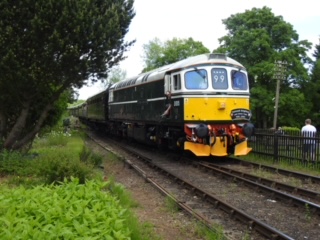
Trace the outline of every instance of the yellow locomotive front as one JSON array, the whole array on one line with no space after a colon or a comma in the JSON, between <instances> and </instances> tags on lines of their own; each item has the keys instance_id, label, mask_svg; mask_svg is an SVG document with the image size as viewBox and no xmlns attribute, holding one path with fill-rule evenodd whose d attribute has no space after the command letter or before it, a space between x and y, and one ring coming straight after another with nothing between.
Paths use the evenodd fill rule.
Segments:
<instances>
[{"instance_id":1,"label":"yellow locomotive front","mask_svg":"<svg viewBox=\"0 0 320 240\"><path fill-rule=\"evenodd\" d=\"M249 122L251 117L251 112L249 108L249 89L247 73L244 67L236 61L221 54L209 54L207 62L200 62L187 68L181 72L183 89L184 133L185 131L184 149L192 152L197 156L226 156L230 154L239 155L247 155L251 150L247 144L248 137L252 135L254 131L253 125Z\"/></svg>"}]
</instances>

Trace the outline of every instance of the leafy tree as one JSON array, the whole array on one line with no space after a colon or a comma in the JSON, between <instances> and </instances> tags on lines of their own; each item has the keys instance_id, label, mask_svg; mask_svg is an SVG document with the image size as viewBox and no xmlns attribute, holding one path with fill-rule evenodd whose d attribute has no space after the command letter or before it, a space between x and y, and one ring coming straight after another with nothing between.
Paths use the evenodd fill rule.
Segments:
<instances>
[{"instance_id":1,"label":"leafy tree","mask_svg":"<svg viewBox=\"0 0 320 240\"><path fill-rule=\"evenodd\" d=\"M88 0L66 1L61 0L15 1L4 0L0 2L0 55L0 139L3 139L2 147L8 149L20 149L34 138L36 134L45 123L48 116L55 108L55 104L66 90L82 87L89 79L94 82L106 77L109 69L124 59L123 54L135 41L125 42L124 37L135 14L133 10L133 0Z\"/></svg>"},{"instance_id":2,"label":"leafy tree","mask_svg":"<svg viewBox=\"0 0 320 240\"><path fill-rule=\"evenodd\" d=\"M307 102L306 95L298 89L294 88L292 88L287 91L281 93L281 97L279 101L278 113L282 113L278 115L278 122L282 125L280 126L294 127L301 128L301 127L304 123L305 119L309 116L311 107L312 107L312 103L308 101ZM294 110L294 109L298 109L299 110Z\"/></svg>"},{"instance_id":3,"label":"leafy tree","mask_svg":"<svg viewBox=\"0 0 320 240\"><path fill-rule=\"evenodd\" d=\"M320 108L319 104L320 100L320 46L319 44L315 46L315 50L313 54L313 57L315 57L315 60L312 67L310 84L308 85L307 92L313 104L312 109L312 122L319 127L320 127L320 122L319 117L320 119Z\"/></svg>"},{"instance_id":4,"label":"leafy tree","mask_svg":"<svg viewBox=\"0 0 320 240\"><path fill-rule=\"evenodd\" d=\"M143 47L143 53L142 58L144 62L145 66L145 67L142 72L146 72L151 70L162 66L161 63L159 63L161 57L163 57L163 43L157 38L156 38L152 40L147 44L144 44Z\"/></svg>"},{"instance_id":5,"label":"leafy tree","mask_svg":"<svg viewBox=\"0 0 320 240\"><path fill-rule=\"evenodd\" d=\"M222 21L229 33L219 39L220 47L213 51L227 53L231 57L244 64L249 73L249 80L252 93L251 97L252 101L252 108L254 119L258 127L264 127L272 125L273 119L273 106L272 99L275 95L276 87L275 72L276 66L275 62L279 61L283 61L287 62L285 80L281 81L281 98L293 89L298 89L304 92L305 87L309 81L308 72L304 64L310 64L312 60L308 57L307 52L311 47L311 43L305 40L299 41L299 36L290 23L285 22L281 16L276 16L272 13L270 8L264 7L260 9L254 8L243 13L237 13ZM298 109L294 105L292 109L285 107L288 111L279 111L279 124L288 124L285 119L292 119L291 113L296 111L305 112L304 109ZM299 118L293 123L289 123L296 125L301 123ZM290 95L293 99L299 96Z\"/></svg>"},{"instance_id":6,"label":"leafy tree","mask_svg":"<svg viewBox=\"0 0 320 240\"><path fill-rule=\"evenodd\" d=\"M313 57L315 57L316 61L320 60L320 44L318 44L315 46L315 50L313 54Z\"/></svg>"},{"instance_id":7,"label":"leafy tree","mask_svg":"<svg viewBox=\"0 0 320 240\"><path fill-rule=\"evenodd\" d=\"M200 55L198 54L208 53L209 51L201 42L195 41L191 38L186 39L182 39L174 38L163 43L157 38L156 38L143 45L144 52L142 57L146 67L142 70L145 72L155 69L168 64L173 63L191 56Z\"/></svg>"},{"instance_id":8,"label":"leafy tree","mask_svg":"<svg viewBox=\"0 0 320 240\"><path fill-rule=\"evenodd\" d=\"M110 85L111 84L116 83L125 79L127 74L125 70L122 69L118 66L116 66L111 69L106 80L102 82L102 88L104 89Z\"/></svg>"},{"instance_id":9,"label":"leafy tree","mask_svg":"<svg viewBox=\"0 0 320 240\"><path fill-rule=\"evenodd\" d=\"M272 122L272 118L271 117L274 111L274 100L273 96L271 96L266 88L260 88L256 87L251 89L251 109L255 109L255 111L253 111L253 119L257 119L261 119L261 127L265 128L269 127L265 124L268 122ZM252 97L254 96L260 96L258 97ZM259 116L263 117L259 118Z\"/></svg>"}]
</instances>

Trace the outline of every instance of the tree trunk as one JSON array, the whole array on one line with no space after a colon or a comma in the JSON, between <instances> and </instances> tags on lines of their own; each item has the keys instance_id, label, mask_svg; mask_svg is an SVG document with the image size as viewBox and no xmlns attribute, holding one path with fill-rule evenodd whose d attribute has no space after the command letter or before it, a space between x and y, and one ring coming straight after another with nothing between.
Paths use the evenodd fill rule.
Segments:
<instances>
[{"instance_id":1,"label":"tree trunk","mask_svg":"<svg viewBox=\"0 0 320 240\"><path fill-rule=\"evenodd\" d=\"M48 114L48 113L52 108L53 107L52 102L50 103L48 103L43 110L33 129L28 133L19 141L14 144L13 149L19 149L34 139L36 134L38 133Z\"/></svg>"},{"instance_id":2,"label":"tree trunk","mask_svg":"<svg viewBox=\"0 0 320 240\"><path fill-rule=\"evenodd\" d=\"M41 128L49 112L53 107L54 102L58 99L63 91L69 86L67 82L57 90L53 95L51 99L45 107L41 113L39 118L35 122L34 128L23 136L21 135L22 131L26 124L26 120L28 115L30 106L32 101L25 102L22 110L14 126L11 130L4 144L4 148L10 150L16 150L20 149L25 145L33 141L36 135Z\"/></svg>"},{"instance_id":3,"label":"tree trunk","mask_svg":"<svg viewBox=\"0 0 320 240\"><path fill-rule=\"evenodd\" d=\"M4 148L9 150L13 149L13 145L18 141L21 135L22 131L25 126L27 117L29 112L30 106L30 100L29 102L25 102L18 118L15 124L11 130L9 134L5 140L4 144Z\"/></svg>"},{"instance_id":4,"label":"tree trunk","mask_svg":"<svg viewBox=\"0 0 320 240\"><path fill-rule=\"evenodd\" d=\"M0 113L0 142L3 138L4 140L5 135L6 123L7 123L5 115L1 112Z\"/></svg>"}]
</instances>

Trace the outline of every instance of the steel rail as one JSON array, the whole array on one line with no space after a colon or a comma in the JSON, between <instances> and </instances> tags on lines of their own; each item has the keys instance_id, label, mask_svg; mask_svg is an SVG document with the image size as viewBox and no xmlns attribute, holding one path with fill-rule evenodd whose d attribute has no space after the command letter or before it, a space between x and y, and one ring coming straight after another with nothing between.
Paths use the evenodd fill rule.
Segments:
<instances>
[{"instance_id":1,"label":"steel rail","mask_svg":"<svg viewBox=\"0 0 320 240\"><path fill-rule=\"evenodd\" d=\"M151 159L147 157L142 155L136 151L132 149L118 145L118 146L128 153L133 154L140 158L140 160L144 160L144 161L176 181L179 181L181 185L190 189L201 197L206 201L212 204L216 208L228 213L231 218L236 219L245 224L252 230L254 230L262 235L271 239L278 240L295 240L293 238L280 231L257 219L247 214L241 210L234 207L215 196L209 193L198 188L192 184L180 178L174 174L155 163ZM168 192L163 188L150 177L140 168L134 164L130 161L124 159L127 164L141 174L144 178L155 186L162 192L168 196L171 196L169 192ZM188 212L194 214L195 212L190 208L186 205L181 202L177 202L180 206ZM199 214L195 216L201 221L207 219ZM208 226L206 221L202 222ZM96 141L99 145L101 144ZM105 148L104 146L101 147ZM159 188L157 186L161 187Z\"/></svg>"},{"instance_id":2,"label":"steel rail","mask_svg":"<svg viewBox=\"0 0 320 240\"><path fill-rule=\"evenodd\" d=\"M308 179L312 181L313 183L317 183L320 184L320 177L316 176L314 176L302 173L279 168L261 164L256 163L234 158L228 158L235 162L239 163L246 166L251 165L257 168L260 168L265 169L269 171L275 172L283 175L288 176L294 177L305 180Z\"/></svg>"},{"instance_id":3,"label":"steel rail","mask_svg":"<svg viewBox=\"0 0 320 240\"><path fill-rule=\"evenodd\" d=\"M164 195L172 200L182 209L183 209L192 216L193 216L197 219L209 229L214 232L217 232L217 229L215 229L209 219L202 215L196 212L191 208L177 199L158 183L150 176L146 175L148 174L140 168L129 160L124 158L125 159L122 159L129 167L133 169L148 182L150 183ZM113 153L116 154L113 150L104 146L92 136L89 136L91 140L92 140L97 144L104 149ZM135 154L135 155L140 157L140 154L131 149L131 150L120 145L117 146L131 154ZM225 238L228 240L234 240L229 236ZM146 162L151 163L150 161L144 158L143 160L148 161Z\"/></svg>"},{"instance_id":4,"label":"steel rail","mask_svg":"<svg viewBox=\"0 0 320 240\"><path fill-rule=\"evenodd\" d=\"M290 192L291 194L295 194L303 196L308 197L314 200L320 200L320 192L313 191L293 186L287 184L272 180L246 173L236 170L231 169L226 167L211 163L200 163L203 164L207 164L214 167L230 173L233 174L243 177L252 181L258 182L269 187L284 191Z\"/></svg>"},{"instance_id":5,"label":"steel rail","mask_svg":"<svg viewBox=\"0 0 320 240\"><path fill-rule=\"evenodd\" d=\"M146 172L136 165L129 160L125 159L125 163L129 165L132 168L148 182L150 183L164 195L174 201L180 208L184 210L192 216L199 220L199 221L214 232L217 232L217 229L214 228L211 221L203 215L200 214L196 212L191 208L187 205L180 201L171 194L165 188L161 186L161 184L156 182L153 178L147 175ZM226 238L231 240L231 238L230 237Z\"/></svg>"},{"instance_id":6,"label":"steel rail","mask_svg":"<svg viewBox=\"0 0 320 240\"><path fill-rule=\"evenodd\" d=\"M245 224L250 228L271 239L284 239L288 240L293 238L261 221L247 214L241 210L234 207L215 196L205 191L198 188L191 183L187 181L182 179L164 168L155 163L149 158L140 154L133 150L132 152L128 148L124 148L124 150L129 151L148 163L153 167L157 168L160 171L173 179L178 182L179 181L181 185L190 189L195 193L206 201L212 204L217 208L229 214L230 217L236 219Z\"/></svg>"},{"instance_id":7,"label":"steel rail","mask_svg":"<svg viewBox=\"0 0 320 240\"><path fill-rule=\"evenodd\" d=\"M291 204L292 204L305 207L306 205L312 209L319 215L320 215L320 205L314 203L294 196L290 194L287 194L272 188L263 185L232 174L228 172L224 171L205 163L199 163L199 167L200 166L208 170L208 169L215 172L239 181L246 183L247 185L252 187L256 189L260 189L266 192L272 193L275 198L282 200L286 200Z\"/></svg>"}]
</instances>

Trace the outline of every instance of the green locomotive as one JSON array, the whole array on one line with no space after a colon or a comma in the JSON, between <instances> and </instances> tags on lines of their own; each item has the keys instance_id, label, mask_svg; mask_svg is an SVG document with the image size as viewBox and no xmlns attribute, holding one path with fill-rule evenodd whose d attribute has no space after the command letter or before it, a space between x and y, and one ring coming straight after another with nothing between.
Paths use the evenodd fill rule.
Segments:
<instances>
[{"instance_id":1,"label":"green locomotive","mask_svg":"<svg viewBox=\"0 0 320 240\"><path fill-rule=\"evenodd\" d=\"M222 54L212 54L194 56L117 83L103 91L91 97L81 107L79 117L83 120L108 132L145 143L173 149L177 148L193 152L197 156L226 156L230 154L239 155L247 155L251 150L247 144L247 139L254 133L254 126L250 123L251 113L249 106L249 89L247 73L244 67L238 62Z\"/></svg>"}]
</instances>

